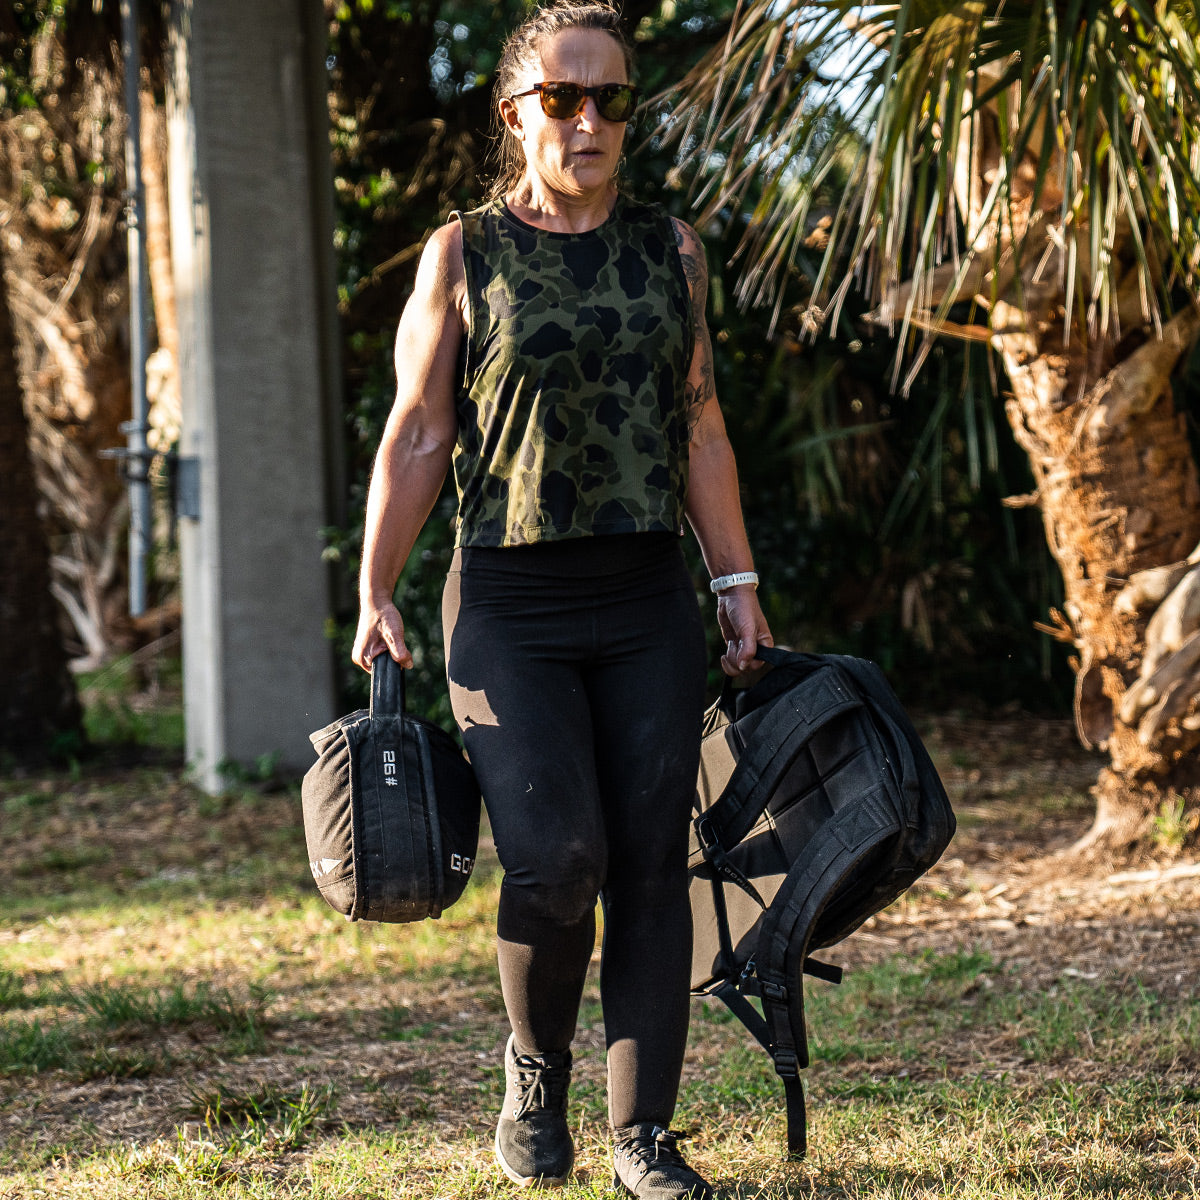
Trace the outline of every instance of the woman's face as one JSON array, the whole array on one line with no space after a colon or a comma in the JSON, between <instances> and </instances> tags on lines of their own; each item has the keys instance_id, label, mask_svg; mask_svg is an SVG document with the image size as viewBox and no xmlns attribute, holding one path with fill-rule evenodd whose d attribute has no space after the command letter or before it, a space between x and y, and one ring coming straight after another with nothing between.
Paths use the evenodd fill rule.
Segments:
<instances>
[{"instance_id":1,"label":"woman's face","mask_svg":"<svg viewBox=\"0 0 1200 1200\"><path fill-rule=\"evenodd\" d=\"M526 161L526 176L541 183L546 189L569 197L585 197L607 187L617 167L625 131L625 124L605 120L597 113L595 97L587 97L582 112L566 120L549 117L542 110L539 96L534 94L501 102L501 113L509 129L522 143ZM552 36L539 46L540 65L527 72L516 92L522 92L541 82L572 82L591 87L628 81L623 52L616 40L604 31L591 29L569 29Z\"/></svg>"}]
</instances>

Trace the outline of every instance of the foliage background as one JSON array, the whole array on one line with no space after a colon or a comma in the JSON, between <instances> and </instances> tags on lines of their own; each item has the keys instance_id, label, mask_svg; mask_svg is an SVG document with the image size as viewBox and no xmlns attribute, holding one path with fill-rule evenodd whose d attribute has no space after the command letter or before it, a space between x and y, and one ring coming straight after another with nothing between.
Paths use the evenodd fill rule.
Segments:
<instances>
[{"instance_id":1,"label":"foliage background","mask_svg":"<svg viewBox=\"0 0 1200 1200\"><path fill-rule=\"evenodd\" d=\"M1037 710L1067 711L1071 680L1064 650L1034 627L1058 601L1059 585L1034 508L1005 509L1001 498L1030 491L1028 469L1004 423L999 404L969 381L989 368L980 349L937 348L907 397L892 396L886 378L894 346L863 323L850 303L831 335L813 345L797 337L798 313L810 290L804 255L789 280L779 330L768 337L769 313L740 311L733 302L735 229L724 236L716 226L703 228L712 280L710 319L718 352L719 392L740 466L746 518L763 582L763 600L778 641L803 647L868 655L890 669L899 692L912 703L974 707L1016 704ZM347 705L364 700L366 678L349 663L363 506L373 452L394 392L391 342L424 239L454 209L478 204L486 188L491 76L505 36L525 11L523 0L327 0L329 101L346 402L348 521L326 535L339 580L337 611L331 625ZM638 81L651 99L632 130L622 180L631 193L664 202L680 218L695 219L675 153L656 133L670 110L655 99L725 35L733 0L633 0L623 6L639 52ZM119 98L118 12L109 2L97 14L86 0L22 0L0 18L5 120L27 111L54 117L54 90L27 87L36 34L52 25L65 63L102 63L105 88ZM446 720L439 597L449 555L453 497L447 489L397 589L418 662L411 692L415 708ZM101 184L113 229L87 271L115 311L125 311L123 238L117 224L123 171L116 118L103 116L111 164L74 181L61 173L37 185L80 213ZM145 3L143 38L144 86L161 101L163 30L160 6ZM114 317L103 324L104 351L93 362L122 363L126 328ZM712 605L691 538L686 542L701 604ZM819 217L841 186L834 172L812 212ZM103 492L119 507L119 488L108 463ZM105 562L123 563L120 545L107 538ZM169 574L161 577L155 599L168 604ZM115 428L89 435L106 445L117 442ZM121 525L107 509L102 532ZM56 534L59 559L71 531Z\"/></svg>"}]
</instances>

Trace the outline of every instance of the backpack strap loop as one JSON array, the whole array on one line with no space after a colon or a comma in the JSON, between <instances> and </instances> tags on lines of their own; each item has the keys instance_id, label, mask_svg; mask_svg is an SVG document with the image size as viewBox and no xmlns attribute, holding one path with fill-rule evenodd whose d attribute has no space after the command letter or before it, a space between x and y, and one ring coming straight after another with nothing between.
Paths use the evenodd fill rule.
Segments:
<instances>
[{"instance_id":1,"label":"backpack strap loop","mask_svg":"<svg viewBox=\"0 0 1200 1200\"><path fill-rule=\"evenodd\" d=\"M756 648L755 658L775 666L796 665L796 660L811 660L815 664L819 662L820 656L791 651L782 648L759 643Z\"/></svg>"},{"instance_id":2,"label":"backpack strap loop","mask_svg":"<svg viewBox=\"0 0 1200 1200\"><path fill-rule=\"evenodd\" d=\"M803 972L816 978L834 985L838 985L842 983L844 973L842 967L833 964L829 964L806 956L803 961L802 966Z\"/></svg>"},{"instance_id":3,"label":"backpack strap loop","mask_svg":"<svg viewBox=\"0 0 1200 1200\"><path fill-rule=\"evenodd\" d=\"M769 980L761 980L759 987L760 994L766 999L783 1004L788 1003L789 992L786 986L777 982Z\"/></svg>"}]
</instances>

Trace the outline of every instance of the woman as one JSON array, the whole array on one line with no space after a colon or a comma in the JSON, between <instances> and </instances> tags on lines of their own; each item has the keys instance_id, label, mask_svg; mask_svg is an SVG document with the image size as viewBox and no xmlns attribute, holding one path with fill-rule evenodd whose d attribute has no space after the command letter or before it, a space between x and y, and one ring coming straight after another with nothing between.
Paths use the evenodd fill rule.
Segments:
<instances>
[{"instance_id":1,"label":"woman","mask_svg":"<svg viewBox=\"0 0 1200 1200\"><path fill-rule=\"evenodd\" d=\"M562 1184L575 1156L566 1115L572 1038L595 935L595 899L605 906L601 974L616 1182L643 1200L712 1196L710 1186L684 1162L670 1130L688 1025L691 931L686 868L688 823L697 770L705 672L702 622L678 543L686 515L714 580L727 674L751 670L757 643L770 643L739 505L735 466L714 391L711 349L704 318L707 279L702 246L690 226L621 196L613 182L637 91L630 86L631 56L615 11L599 3L558 3L535 12L506 43L495 81L502 167L491 202L433 233L396 336L397 399L379 448L368 500L355 661L366 670L379 652L411 666L404 625L391 600L395 583L452 461L459 495L455 554L443 604L448 679L456 719L481 785L504 875L498 914L498 961L511 1034L505 1051L506 1093L494 1144L500 1166L517 1183Z\"/></svg>"}]
</instances>

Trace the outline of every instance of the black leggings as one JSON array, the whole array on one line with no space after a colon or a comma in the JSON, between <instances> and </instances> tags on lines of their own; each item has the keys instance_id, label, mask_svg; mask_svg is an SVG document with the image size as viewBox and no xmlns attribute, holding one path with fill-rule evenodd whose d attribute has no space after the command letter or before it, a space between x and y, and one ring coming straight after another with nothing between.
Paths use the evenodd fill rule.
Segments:
<instances>
[{"instance_id":1,"label":"black leggings","mask_svg":"<svg viewBox=\"0 0 1200 1200\"><path fill-rule=\"evenodd\" d=\"M696 596L675 537L663 533L583 538L516 548L469 548L456 552L442 602L448 676L455 717L480 782L504 876L498 913L498 955L503 995L519 1053L563 1051L570 1045L595 937L595 902L602 900L605 926L600 978L608 1057L610 1119L617 1126L649 1120L667 1126L673 1114L687 1036L692 927L687 882L687 830L697 771L705 676L703 628Z\"/></svg>"}]
</instances>

